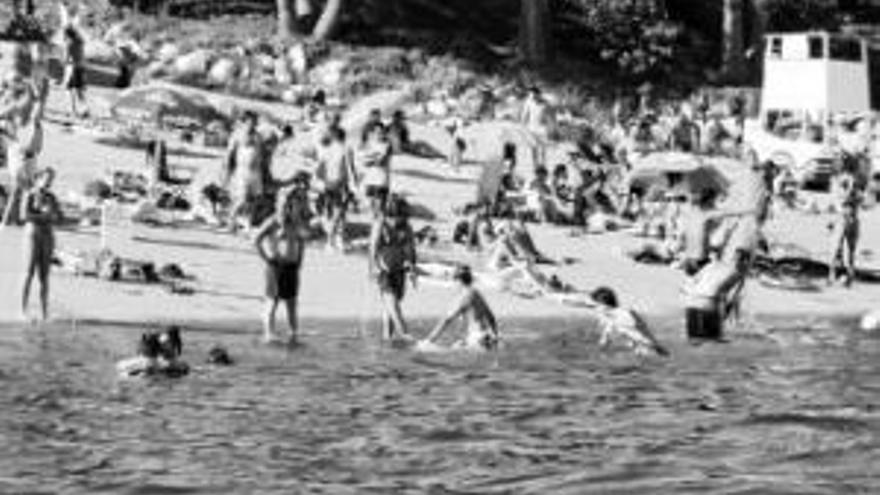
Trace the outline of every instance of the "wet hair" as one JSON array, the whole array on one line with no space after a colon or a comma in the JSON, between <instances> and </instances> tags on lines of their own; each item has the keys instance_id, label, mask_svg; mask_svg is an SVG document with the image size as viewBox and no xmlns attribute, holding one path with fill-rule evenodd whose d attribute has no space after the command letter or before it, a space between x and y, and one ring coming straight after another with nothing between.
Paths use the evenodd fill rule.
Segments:
<instances>
[{"instance_id":1,"label":"wet hair","mask_svg":"<svg viewBox=\"0 0 880 495\"><path fill-rule=\"evenodd\" d=\"M223 366L229 366L234 364L234 361L231 357L226 349L220 346L215 346L210 349L208 356L207 362L211 364Z\"/></svg>"},{"instance_id":2,"label":"wet hair","mask_svg":"<svg viewBox=\"0 0 880 495\"><path fill-rule=\"evenodd\" d=\"M473 274L469 266L465 265L457 266L453 275L453 279L469 287L473 282Z\"/></svg>"},{"instance_id":3,"label":"wet hair","mask_svg":"<svg viewBox=\"0 0 880 495\"><path fill-rule=\"evenodd\" d=\"M542 165L538 165L540 166L535 167L534 172L536 176L544 176L544 177L548 176L548 169L544 166Z\"/></svg>"},{"instance_id":4,"label":"wet hair","mask_svg":"<svg viewBox=\"0 0 880 495\"><path fill-rule=\"evenodd\" d=\"M601 286L590 293L590 298L600 304L613 308L618 308L618 301L617 296L614 290L605 286Z\"/></svg>"},{"instance_id":5,"label":"wet hair","mask_svg":"<svg viewBox=\"0 0 880 495\"><path fill-rule=\"evenodd\" d=\"M160 341L159 335L153 332L150 332L142 334L138 349L139 354L147 358L154 359L160 357L162 354L162 345Z\"/></svg>"},{"instance_id":6,"label":"wet hair","mask_svg":"<svg viewBox=\"0 0 880 495\"><path fill-rule=\"evenodd\" d=\"M554 167L553 174L554 177L558 177L567 176L568 174L568 169L566 165L564 164L559 164Z\"/></svg>"}]
</instances>

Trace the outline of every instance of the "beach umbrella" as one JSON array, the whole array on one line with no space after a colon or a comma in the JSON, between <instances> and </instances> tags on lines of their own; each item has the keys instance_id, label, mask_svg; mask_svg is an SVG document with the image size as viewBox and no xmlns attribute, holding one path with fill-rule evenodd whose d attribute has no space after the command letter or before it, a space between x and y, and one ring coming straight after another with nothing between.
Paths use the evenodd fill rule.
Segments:
<instances>
[{"instance_id":1,"label":"beach umbrella","mask_svg":"<svg viewBox=\"0 0 880 495\"><path fill-rule=\"evenodd\" d=\"M719 192L725 192L731 186L726 177L715 167L705 162L696 155L681 153L654 153L635 163L629 177L631 184L640 184L646 187L652 185L664 186L669 183L671 177L677 176L681 179L675 187L683 189L691 193L698 193L708 190Z\"/></svg>"},{"instance_id":2,"label":"beach umbrella","mask_svg":"<svg viewBox=\"0 0 880 495\"><path fill-rule=\"evenodd\" d=\"M225 121L225 117L205 99L194 95L190 95L168 88L147 86L129 89L123 92L111 108L112 115L119 117L146 120L172 120L195 124L205 124L215 121Z\"/></svg>"}]
</instances>

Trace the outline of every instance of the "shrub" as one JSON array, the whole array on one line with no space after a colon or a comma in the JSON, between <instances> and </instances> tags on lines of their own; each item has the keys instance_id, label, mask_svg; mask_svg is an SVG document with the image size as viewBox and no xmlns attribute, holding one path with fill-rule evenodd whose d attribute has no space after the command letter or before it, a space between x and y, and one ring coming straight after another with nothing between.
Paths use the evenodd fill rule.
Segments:
<instances>
[{"instance_id":1,"label":"shrub","mask_svg":"<svg viewBox=\"0 0 880 495\"><path fill-rule=\"evenodd\" d=\"M638 80L657 77L668 73L675 56L675 52L682 30L681 26L669 21L662 10L652 2L622 2L618 0L557 0L554 9L556 13L557 38L565 51L587 57L596 62L613 68L622 76Z\"/></svg>"}]
</instances>

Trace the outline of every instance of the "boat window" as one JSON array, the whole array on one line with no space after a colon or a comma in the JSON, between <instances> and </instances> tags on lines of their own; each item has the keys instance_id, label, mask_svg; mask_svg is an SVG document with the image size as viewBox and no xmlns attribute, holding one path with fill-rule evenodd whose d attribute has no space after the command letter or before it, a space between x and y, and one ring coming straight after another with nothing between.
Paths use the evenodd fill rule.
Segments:
<instances>
[{"instance_id":1,"label":"boat window","mask_svg":"<svg viewBox=\"0 0 880 495\"><path fill-rule=\"evenodd\" d=\"M808 38L809 48L809 58L814 59L821 59L825 58L824 41L823 37L816 36L812 36Z\"/></svg>"},{"instance_id":2,"label":"boat window","mask_svg":"<svg viewBox=\"0 0 880 495\"><path fill-rule=\"evenodd\" d=\"M862 61L862 45L860 41L854 39L838 38L832 38L830 41L830 58L833 60L857 62Z\"/></svg>"},{"instance_id":3,"label":"boat window","mask_svg":"<svg viewBox=\"0 0 880 495\"><path fill-rule=\"evenodd\" d=\"M782 38L778 37L774 37L770 39L770 55L775 58L782 58Z\"/></svg>"}]
</instances>

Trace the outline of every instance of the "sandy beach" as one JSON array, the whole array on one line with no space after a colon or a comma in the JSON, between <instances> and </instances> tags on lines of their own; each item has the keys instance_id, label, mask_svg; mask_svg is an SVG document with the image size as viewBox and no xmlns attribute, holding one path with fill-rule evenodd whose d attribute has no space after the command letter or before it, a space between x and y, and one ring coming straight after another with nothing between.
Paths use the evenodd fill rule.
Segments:
<instances>
[{"instance_id":1,"label":"sandy beach","mask_svg":"<svg viewBox=\"0 0 880 495\"><path fill-rule=\"evenodd\" d=\"M175 262L195 277L193 295L173 295L164 286L107 282L56 271L53 276L52 305L55 319L135 325L173 322L188 326L226 327L257 332L263 271L250 241L205 227L157 227L134 225L124 256L153 262L158 266ZM563 280L584 291L605 284L617 289L624 302L644 312L650 319L681 316L681 274L672 268L636 264L623 254L645 241L625 232L573 236L570 229L537 225L531 229L539 247L555 259L570 259L574 262L549 269ZM305 327L318 326L325 320L345 321L364 328L378 317L378 297L367 281L365 260L360 256L347 256L311 248L304 268L300 307ZM41 165L52 165L59 171L55 189L62 199L68 191L82 192L84 183L110 169L139 170L143 159L140 151L112 144L112 137L96 130L49 124ZM758 318L799 316L820 317L856 317L878 306L880 285L857 284L851 289L835 287L813 292L789 291L765 287L753 280L747 284L744 312ZM479 165L471 165L462 173L452 174L443 162L405 156L394 158L394 187L438 214L435 226L445 240L449 238L453 208L471 198ZM793 243L824 260L827 217L790 211L777 213L766 229L771 241ZM589 312L550 301L489 292L488 296L502 321L514 322L532 319L589 320ZM16 318L21 264L21 228L6 228L0 235L0 322L11 323ZM405 315L423 322L442 316L452 290L426 282L405 299ZM219 165L220 150L186 148L193 152L172 157L171 164L195 169L201 177L209 176ZM61 249L97 249L100 240L97 226L62 230L57 237ZM880 234L872 228L880 214L876 209L864 213L864 235L860 249L862 265L875 263L870 256L880 252ZM430 127L414 126L415 137L431 142L442 138L442 132ZM430 257L468 260L471 256L460 250L437 248ZM92 95L95 108L106 108L114 93L107 90ZM52 110L61 110L64 101L57 92L50 103Z\"/></svg>"}]
</instances>

